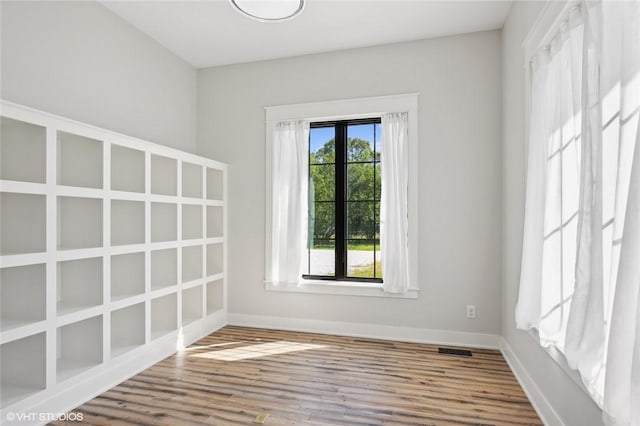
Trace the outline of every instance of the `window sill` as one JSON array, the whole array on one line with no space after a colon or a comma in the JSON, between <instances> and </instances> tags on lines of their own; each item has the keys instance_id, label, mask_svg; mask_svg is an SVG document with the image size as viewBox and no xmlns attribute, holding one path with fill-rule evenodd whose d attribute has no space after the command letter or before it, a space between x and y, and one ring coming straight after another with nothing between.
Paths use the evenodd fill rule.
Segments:
<instances>
[{"instance_id":1,"label":"window sill","mask_svg":"<svg viewBox=\"0 0 640 426\"><path fill-rule=\"evenodd\" d=\"M381 284L373 283L346 281L340 281L330 282L322 280L304 280L297 284L275 284L271 282L265 282L265 290L272 291L320 294L324 294L354 296L379 297L411 299L418 299L418 290L411 289L406 292L401 294L389 293L384 292Z\"/></svg>"},{"instance_id":2,"label":"window sill","mask_svg":"<svg viewBox=\"0 0 640 426\"><path fill-rule=\"evenodd\" d=\"M564 354L554 346L545 346L541 345L539 336L537 330L535 329L524 330L535 342L539 346L543 349L546 353L583 392L591 398L593 398L583 383L579 371L570 368Z\"/></svg>"}]
</instances>

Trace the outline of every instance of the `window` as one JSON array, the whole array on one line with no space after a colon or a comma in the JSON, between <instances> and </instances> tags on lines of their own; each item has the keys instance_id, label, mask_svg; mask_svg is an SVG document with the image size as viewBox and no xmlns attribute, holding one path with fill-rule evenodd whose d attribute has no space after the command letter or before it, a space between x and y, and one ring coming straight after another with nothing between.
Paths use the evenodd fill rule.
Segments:
<instances>
[{"instance_id":1,"label":"window","mask_svg":"<svg viewBox=\"0 0 640 426\"><path fill-rule=\"evenodd\" d=\"M418 109L418 94L407 94L266 107L266 160L265 289L272 291L400 298L418 298L417 242L418 228ZM397 169L384 168L384 155L390 155L391 163L405 165ZM387 206L383 205L384 191L395 195ZM382 140L403 141L384 147ZM382 253L392 248L395 256L386 256ZM390 218L385 228L381 213ZM319 253L323 256L323 262L313 261ZM341 154L336 161L336 146ZM390 187L381 187L383 180ZM382 154L389 147L389 153Z\"/></svg>"},{"instance_id":2,"label":"window","mask_svg":"<svg viewBox=\"0 0 640 426\"><path fill-rule=\"evenodd\" d=\"M380 148L381 135L380 118L321 122L311 122L310 127L309 144L308 225L308 264L303 278L382 282L380 254L380 211L381 177Z\"/></svg>"}]
</instances>

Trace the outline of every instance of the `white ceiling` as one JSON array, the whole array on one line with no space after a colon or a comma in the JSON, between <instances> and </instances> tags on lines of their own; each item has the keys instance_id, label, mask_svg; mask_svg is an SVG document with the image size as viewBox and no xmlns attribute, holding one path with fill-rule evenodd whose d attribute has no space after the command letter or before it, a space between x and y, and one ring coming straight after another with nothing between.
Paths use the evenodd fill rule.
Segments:
<instances>
[{"instance_id":1,"label":"white ceiling","mask_svg":"<svg viewBox=\"0 0 640 426\"><path fill-rule=\"evenodd\" d=\"M252 20L235 11L228 0L172 1L161 0L149 1L127 1L101 0L102 4L197 68L216 66L384 44L502 28L512 2L504 0L493 1L477 0L466 1L446 0L441 1L427 0L307 0L305 10L293 20L275 23L264 23Z\"/></svg>"}]
</instances>

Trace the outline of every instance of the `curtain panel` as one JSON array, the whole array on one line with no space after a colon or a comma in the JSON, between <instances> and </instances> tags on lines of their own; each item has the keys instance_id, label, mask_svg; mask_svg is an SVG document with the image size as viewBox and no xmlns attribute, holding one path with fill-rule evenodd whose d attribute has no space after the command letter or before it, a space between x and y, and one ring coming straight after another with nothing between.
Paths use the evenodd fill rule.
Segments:
<instances>
[{"instance_id":1,"label":"curtain panel","mask_svg":"<svg viewBox=\"0 0 640 426\"><path fill-rule=\"evenodd\" d=\"M303 253L307 245L308 151L309 125L308 121L290 121L276 123L273 133L272 186L272 227L271 260L271 276L266 279L275 285L288 284L299 284L304 264Z\"/></svg>"},{"instance_id":2,"label":"curtain panel","mask_svg":"<svg viewBox=\"0 0 640 426\"><path fill-rule=\"evenodd\" d=\"M382 116L382 140L381 147L382 179L380 216L381 238L381 259L383 275L383 288L386 293L405 293L409 288L410 278L409 274L408 211L409 152L408 131L408 113L389 113Z\"/></svg>"}]
</instances>

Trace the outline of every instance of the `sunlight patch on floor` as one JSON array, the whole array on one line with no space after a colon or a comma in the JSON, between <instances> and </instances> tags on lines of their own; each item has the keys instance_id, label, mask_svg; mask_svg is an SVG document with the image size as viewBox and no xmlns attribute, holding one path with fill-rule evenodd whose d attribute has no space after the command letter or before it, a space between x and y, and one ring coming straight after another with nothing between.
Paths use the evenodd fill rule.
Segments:
<instances>
[{"instance_id":1,"label":"sunlight patch on floor","mask_svg":"<svg viewBox=\"0 0 640 426\"><path fill-rule=\"evenodd\" d=\"M257 358L272 355L283 354L307 350L325 348L328 346L313 344L282 341L268 343L252 344L236 348L216 350L200 353L195 353L188 356L194 357L218 360L223 361L234 361Z\"/></svg>"},{"instance_id":2,"label":"sunlight patch on floor","mask_svg":"<svg viewBox=\"0 0 640 426\"><path fill-rule=\"evenodd\" d=\"M232 345L243 344L247 342L241 341L239 342L227 342L221 343L202 346L197 346L193 345L188 347L183 350L185 351L190 351L208 349L218 347L228 346Z\"/></svg>"}]
</instances>

